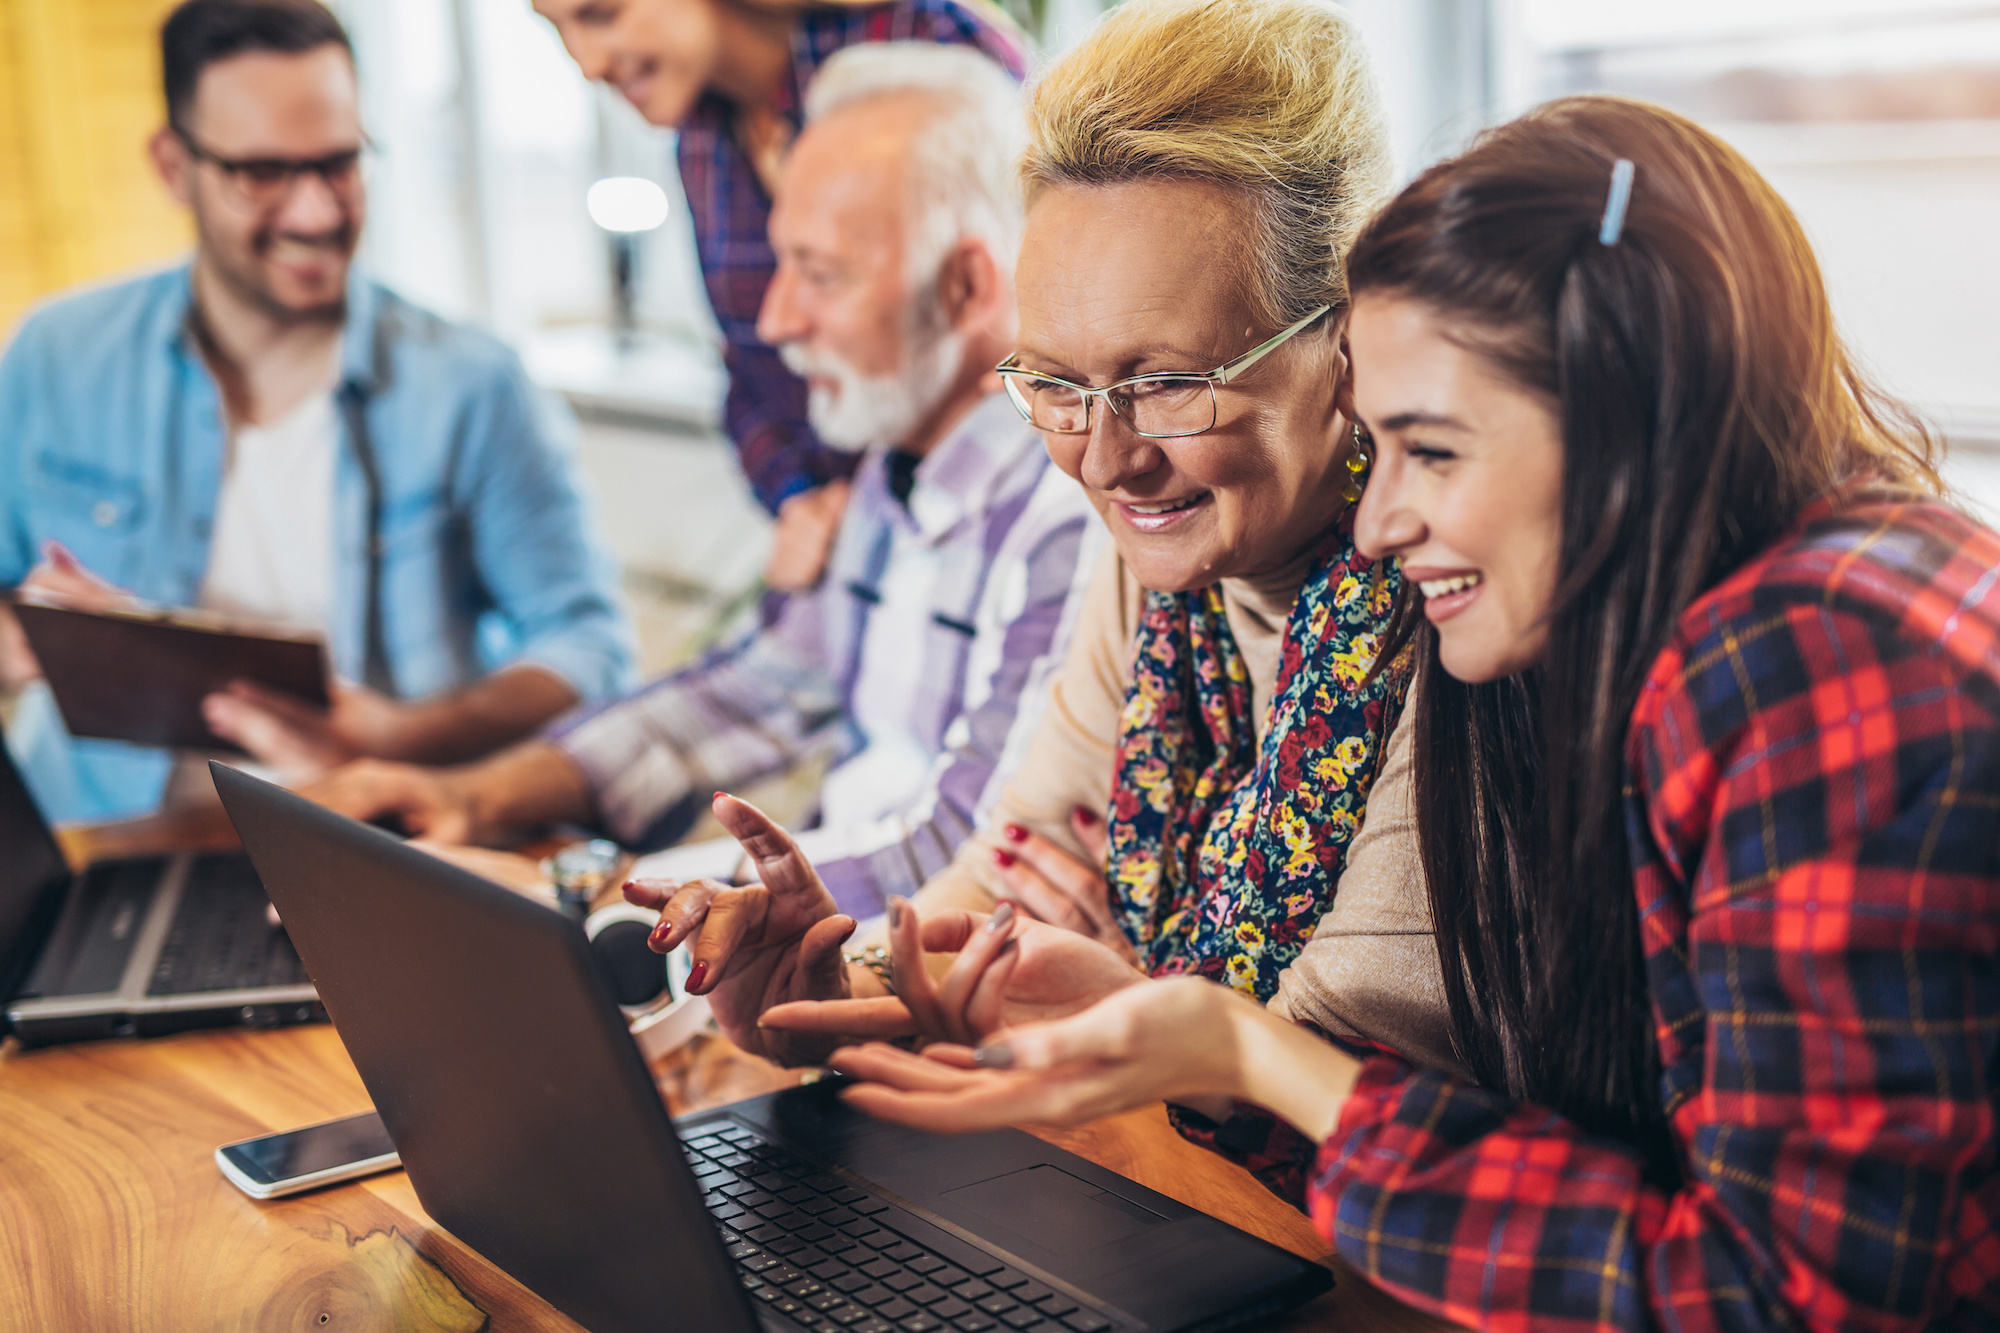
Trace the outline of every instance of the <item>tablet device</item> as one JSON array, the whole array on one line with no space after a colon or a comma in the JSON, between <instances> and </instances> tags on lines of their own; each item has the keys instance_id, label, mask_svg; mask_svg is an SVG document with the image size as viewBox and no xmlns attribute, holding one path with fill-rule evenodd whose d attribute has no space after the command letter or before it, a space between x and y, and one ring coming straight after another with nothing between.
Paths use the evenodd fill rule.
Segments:
<instances>
[{"instance_id":1,"label":"tablet device","mask_svg":"<svg viewBox=\"0 0 2000 1333\"><path fill-rule=\"evenodd\" d=\"M201 714L201 699L237 680L250 680L318 707L329 706L324 645L319 638L228 628L219 619L157 610L86 612L30 601L16 601L12 608L39 662L71 735L153 745L242 752L209 729Z\"/></svg>"}]
</instances>

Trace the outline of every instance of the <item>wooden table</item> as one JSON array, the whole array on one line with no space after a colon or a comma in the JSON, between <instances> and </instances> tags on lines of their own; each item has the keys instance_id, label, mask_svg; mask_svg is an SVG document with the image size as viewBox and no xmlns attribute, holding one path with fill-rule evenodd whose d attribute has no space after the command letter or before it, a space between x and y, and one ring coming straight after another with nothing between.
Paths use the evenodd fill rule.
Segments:
<instances>
[{"instance_id":1,"label":"wooden table","mask_svg":"<svg viewBox=\"0 0 2000 1333\"><path fill-rule=\"evenodd\" d=\"M576 1328L572 1322L430 1221L402 1171L264 1204L241 1195L214 1167L211 1153L221 1143L369 1109L367 1093L332 1027L315 1025L272 1031L231 1030L23 1051L11 1044L0 1054L0 1327L42 1330L291 1330L418 1333ZM1041 1137L1305 1256L1323 1258L1327 1250L1305 1218L1263 1190L1244 1171L1179 1139L1157 1106ZM652 1065L665 1101L679 1115L788 1086L798 1078L707 1035ZM1406 1309L1336 1261L1337 1289L1269 1328L1399 1332L1447 1328ZM137 848L149 835L130 830L68 841L71 853Z\"/></svg>"}]
</instances>

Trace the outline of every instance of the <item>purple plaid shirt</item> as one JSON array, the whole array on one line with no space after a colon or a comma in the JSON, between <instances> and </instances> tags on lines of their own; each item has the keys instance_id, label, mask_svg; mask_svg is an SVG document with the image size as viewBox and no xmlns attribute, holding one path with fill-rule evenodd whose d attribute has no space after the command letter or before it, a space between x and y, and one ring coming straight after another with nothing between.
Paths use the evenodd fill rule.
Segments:
<instances>
[{"instance_id":1,"label":"purple plaid shirt","mask_svg":"<svg viewBox=\"0 0 2000 1333\"><path fill-rule=\"evenodd\" d=\"M857 458L821 444L806 420L806 386L755 333L758 311L776 265L767 234L770 201L753 166L732 132L732 105L716 95L706 95L695 105L678 134L678 167L690 209L705 286L722 335L729 387L724 407L724 429L737 446L742 467L758 499L774 514L784 499L851 473ZM807 9L792 33L793 60L775 107L799 130L804 92L820 65L844 47L868 42L921 41L978 46L1017 78L1026 77L1026 57L1020 39L998 12L968 0L904 0L873 6Z\"/></svg>"},{"instance_id":2,"label":"purple plaid shirt","mask_svg":"<svg viewBox=\"0 0 2000 1333\"><path fill-rule=\"evenodd\" d=\"M686 669L569 723L552 738L584 773L605 829L629 846L652 850L680 839L715 790L741 786L822 754L835 761L820 789L823 824L799 838L843 911L862 918L881 912L889 895L912 893L947 862L987 812L1038 717L1105 532L1078 485L1053 466L1039 437L1000 393L984 400L917 468L907 506L892 495L880 449L862 462L825 576L816 591L786 599L777 621Z\"/></svg>"}]
</instances>

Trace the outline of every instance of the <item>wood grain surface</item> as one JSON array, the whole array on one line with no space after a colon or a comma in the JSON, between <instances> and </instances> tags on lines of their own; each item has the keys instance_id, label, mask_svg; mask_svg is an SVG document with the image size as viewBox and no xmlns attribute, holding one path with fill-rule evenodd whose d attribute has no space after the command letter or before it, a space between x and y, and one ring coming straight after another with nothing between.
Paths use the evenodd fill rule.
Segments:
<instances>
[{"instance_id":1,"label":"wood grain surface","mask_svg":"<svg viewBox=\"0 0 2000 1333\"><path fill-rule=\"evenodd\" d=\"M574 1324L430 1221L400 1170L283 1200L254 1202L225 1181L212 1160L219 1144L367 1110L369 1099L333 1028L314 1025L273 1031L221 1031L23 1051L10 1041L0 1052L0 1327L7 1330L332 1333L383 1330L410 1333L575 1329ZM1182 1141L1156 1105L1043 1138L1300 1254L1324 1260L1327 1249L1305 1219L1231 1164ZM666 1105L677 1115L790 1086L799 1076L738 1051L718 1035L705 1035L652 1065ZM1399 1333L1448 1327L1413 1313L1334 1261L1337 1290L1267 1327ZM68 839L73 854L139 845L122 839Z\"/></svg>"}]
</instances>

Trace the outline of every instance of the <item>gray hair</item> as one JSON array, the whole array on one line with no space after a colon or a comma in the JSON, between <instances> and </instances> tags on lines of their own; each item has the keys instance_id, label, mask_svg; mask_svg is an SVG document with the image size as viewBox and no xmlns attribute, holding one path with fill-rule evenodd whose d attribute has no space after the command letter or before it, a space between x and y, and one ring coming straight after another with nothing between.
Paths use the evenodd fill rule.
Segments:
<instances>
[{"instance_id":1,"label":"gray hair","mask_svg":"<svg viewBox=\"0 0 2000 1333\"><path fill-rule=\"evenodd\" d=\"M1023 208L1015 168L1027 137L1023 97L1013 78L992 59L966 46L922 42L856 44L835 54L821 67L805 93L807 123L872 97L915 92L937 100L938 110L912 135L907 270L913 290L932 284L951 249L967 236L984 241L1003 273L1012 275L1023 224Z\"/></svg>"}]
</instances>

